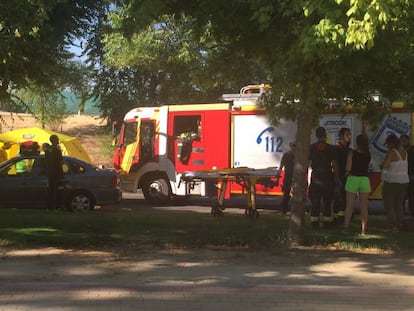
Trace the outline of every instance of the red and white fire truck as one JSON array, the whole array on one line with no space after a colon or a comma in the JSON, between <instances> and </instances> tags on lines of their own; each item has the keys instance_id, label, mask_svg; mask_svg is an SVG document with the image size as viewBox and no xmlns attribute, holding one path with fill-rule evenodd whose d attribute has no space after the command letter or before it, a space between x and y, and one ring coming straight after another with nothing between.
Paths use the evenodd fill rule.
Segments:
<instances>
[{"instance_id":1,"label":"red and white fire truck","mask_svg":"<svg viewBox=\"0 0 414 311\"><path fill-rule=\"evenodd\" d=\"M246 167L254 169L258 168L277 167L280 163L282 154L289 149L289 142L295 140L296 130L296 123L284 120L277 126L271 125L266 115L266 110L257 103L263 86L246 86L237 94L225 94L217 103L206 103L171 105L156 107L138 107L127 112L121 125L114 154L114 167L120 171L123 191L136 191L141 188L146 199L153 203L164 203L175 196L210 195L216 189L206 181L194 182L190 188L180 181L183 172L190 171L215 170ZM381 198L379 164L382 160L386 151L384 145L385 137L391 133L412 135L413 114L395 108L392 114L386 117L376 132L367 132L363 123L355 113L344 115L332 113L325 113L319 123L326 128L329 142L335 144L340 127L350 127L354 139L359 134L365 131L370 137L372 158L371 167L372 198ZM280 186L258 185L257 194L281 195ZM229 194L243 192L239 184L235 183L228 187Z\"/></svg>"}]
</instances>

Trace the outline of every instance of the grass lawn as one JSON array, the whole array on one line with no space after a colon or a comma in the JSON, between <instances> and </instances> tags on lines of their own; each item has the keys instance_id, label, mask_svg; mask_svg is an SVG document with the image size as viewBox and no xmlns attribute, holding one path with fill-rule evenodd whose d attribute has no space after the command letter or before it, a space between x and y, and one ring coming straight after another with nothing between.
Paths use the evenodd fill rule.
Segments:
<instances>
[{"instance_id":1,"label":"grass lawn","mask_svg":"<svg viewBox=\"0 0 414 311\"><path fill-rule=\"evenodd\" d=\"M133 247L166 248L230 248L260 250L277 247L285 247L289 220L288 216L273 214L262 214L258 219L252 219L243 215L226 213L223 218L216 218L207 213L160 211L130 212L111 212L97 211L81 214L76 214L64 211L49 212L45 210L13 209L0 209L0 246L21 248L30 247L51 247L89 249L109 248L118 249ZM315 248L381 252L414 250L414 232L404 232L394 233L384 232L386 221L383 215L370 215L368 224L369 234L364 236L358 235L360 222L359 216L355 215L351 228L351 233L347 235L342 234L340 228L329 230L313 230L307 227L306 236L306 245Z\"/></svg>"}]
</instances>

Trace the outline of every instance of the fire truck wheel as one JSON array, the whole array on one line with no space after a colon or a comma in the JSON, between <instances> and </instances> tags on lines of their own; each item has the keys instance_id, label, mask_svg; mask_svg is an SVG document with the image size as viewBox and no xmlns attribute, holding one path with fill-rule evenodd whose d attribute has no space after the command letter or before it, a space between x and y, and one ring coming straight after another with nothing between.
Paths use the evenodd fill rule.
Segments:
<instances>
[{"instance_id":1,"label":"fire truck wheel","mask_svg":"<svg viewBox=\"0 0 414 311\"><path fill-rule=\"evenodd\" d=\"M146 200L153 204L163 204L167 203L170 199L171 195L171 191L168 183L166 179L162 177L155 177L153 178L148 178L143 184L142 190L144 196Z\"/></svg>"}]
</instances>

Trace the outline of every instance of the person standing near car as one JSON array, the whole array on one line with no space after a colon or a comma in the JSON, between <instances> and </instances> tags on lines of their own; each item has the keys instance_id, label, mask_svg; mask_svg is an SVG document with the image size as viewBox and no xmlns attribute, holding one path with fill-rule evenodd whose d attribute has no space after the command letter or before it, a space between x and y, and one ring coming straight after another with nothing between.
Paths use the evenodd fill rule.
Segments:
<instances>
[{"instance_id":1,"label":"person standing near car","mask_svg":"<svg viewBox=\"0 0 414 311\"><path fill-rule=\"evenodd\" d=\"M63 164L63 160L62 153L59 146L59 139L57 135L51 135L49 139L51 144L51 146L47 149L45 151L46 166L48 179L48 209L52 210L58 208L60 203L59 196L59 188L60 182L63 177L63 170L62 166Z\"/></svg>"},{"instance_id":2,"label":"person standing near car","mask_svg":"<svg viewBox=\"0 0 414 311\"><path fill-rule=\"evenodd\" d=\"M337 168L337 155L335 146L331 145L326 142L326 132L324 127L318 127L315 133L318 141L310 145L310 156L309 154L310 165L312 169L311 178L309 189L309 197L311 201L311 210L310 221L313 228L318 228L320 223L320 212L323 213L322 223L324 228L329 228L333 226L332 203L334 192L335 183L338 177Z\"/></svg>"}]
</instances>

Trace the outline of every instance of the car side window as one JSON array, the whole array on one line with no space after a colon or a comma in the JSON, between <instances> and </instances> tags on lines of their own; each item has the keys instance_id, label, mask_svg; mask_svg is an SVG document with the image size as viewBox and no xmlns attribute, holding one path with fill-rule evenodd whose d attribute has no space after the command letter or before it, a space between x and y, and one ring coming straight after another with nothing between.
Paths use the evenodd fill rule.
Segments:
<instances>
[{"instance_id":1,"label":"car side window","mask_svg":"<svg viewBox=\"0 0 414 311\"><path fill-rule=\"evenodd\" d=\"M46 162L45 158L38 158L33 166L33 170L36 175L41 176L45 176L47 175L47 171Z\"/></svg>"},{"instance_id":2,"label":"car side window","mask_svg":"<svg viewBox=\"0 0 414 311\"><path fill-rule=\"evenodd\" d=\"M23 159L16 162L12 165L12 169L9 171L9 175L13 174L16 175L26 175L31 173L31 171L33 164L33 159Z\"/></svg>"},{"instance_id":3,"label":"car side window","mask_svg":"<svg viewBox=\"0 0 414 311\"><path fill-rule=\"evenodd\" d=\"M70 168L73 174L82 174L87 170L84 167L79 164L75 162L71 162L70 164Z\"/></svg>"},{"instance_id":4,"label":"car side window","mask_svg":"<svg viewBox=\"0 0 414 311\"><path fill-rule=\"evenodd\" d=\"M9 164L9 165L2 168L0 172L0 176L15 176L16 174L16 170L15 163L11 164Z\"/></svg>"},{"instance_id":5,"label":"car side window","mask_svg":"<svg viewBox=\"0 0 414 311\"><path fill-rule=\"evenodd\" d=\"M69 163L68 165L67 161L64 160L63 164L62 165L62 170L64 174L68 174L69 172Z\"/></svg>"},{"instance_id":6,"label":"car side window","mask_svg":"<svg viewBox=\"0 0 414 311\"><path fill-rule=\"evenodd\" d=\"M33 166L33 159L22 159L20 160L12 163L2 169L0 173L1 176L20 176L30 174Z\"/></svg>"}]
</instances>

